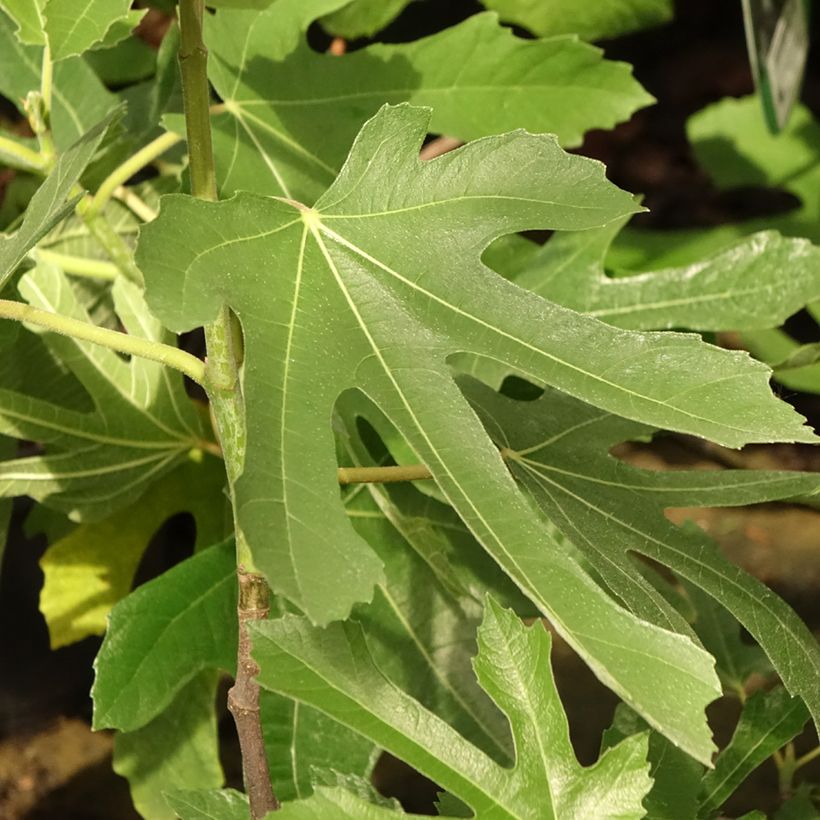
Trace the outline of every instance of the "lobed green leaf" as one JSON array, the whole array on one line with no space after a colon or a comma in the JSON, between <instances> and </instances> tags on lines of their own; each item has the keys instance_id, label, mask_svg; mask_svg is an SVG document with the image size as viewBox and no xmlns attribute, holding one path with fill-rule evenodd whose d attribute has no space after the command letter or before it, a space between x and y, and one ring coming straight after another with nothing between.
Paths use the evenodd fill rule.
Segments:
<instances>
[{"instance_id":1,"label":"lobed green leaf","mask_svg":"<svg viewBox=\"0 0 820 820\"><path fill-rule=\"evenodd\" d=\"M566 144L578 144L589 128L612 126L653 100L632 77L628 65L604 60L600 50L568 38L539 41L522 40L500 26L494 14L477 15L452 28L408 44L394 45L376 44L341 57L317 54L304 43L279 63L282 15L277 4L263 12L220 14L208 22L207 39L213 54L209 74L226 110L213 118L217 172L223 196L241 190L312 201L333 181L361 125L385 103L409 102L434 108L429 130L466 140L523 127L535 132L553 132Z\"/></svg>"},{"instance_id":2,"label":"lobed green leaf","mask_svg":"<svg viewBox=\"0 0 820 820\"><path fill-rule=\"evenodd\" d=\"M360 631L352 625L336 624L324 630L309 626L305 619L289 616L254 626L254 656L260 666L259 682L263 687L300 699L339 720L412 765L468 804L479 815L513 818L536 815L546 818L580 816L635 818L643 817L642 799L651 785L647 773L645 737L630 738L605 754L594 766L585 769L576 762L569 740L568 729L549 668L550 636L539 624L527 630L515 616L489 600L479 635L479 653L475 668L482 685L506 713L520 754L513 769L502 768L464 739L449 726L383 677L372 661Z\"/></svg>"},{"instance_id":3,"label":"lobed green leaf","mask_svg":"<svg viewBox=\"0 0 820 820\"><path fill-rule=\"evenodd\" d=\"M808 628L786 603L764 585L722 556L715 545L700 530L677 528L663 514L666 507L731 506L818 492L818 474L742 470L653 472L636 469L609 456L609 450L617 443L647 436L654 430L605 413L549 389L539 401L524 403L506 399L477 382L464 379L461 384L499 446L508 449L513 474L545 516L587 557L607 586L640 618L691 635L690 627L675 608L645 579L631 555L643 556L663 564L724 606L760 643L789 690L803 697L820 724L820 692L815 684L820 674L820 647Z\"/></svg>"}]
</instances>

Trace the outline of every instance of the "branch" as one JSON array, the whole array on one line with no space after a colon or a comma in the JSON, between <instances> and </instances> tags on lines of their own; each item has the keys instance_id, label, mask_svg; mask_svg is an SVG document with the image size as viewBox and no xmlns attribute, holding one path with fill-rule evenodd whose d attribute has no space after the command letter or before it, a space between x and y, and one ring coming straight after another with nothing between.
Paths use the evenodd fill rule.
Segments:
<instances>
[{"instance_id":1,"label":"branch","mask_svg":"<svg viewBox=\"0 0 820 820\"><path fill-rule=\"evenodd\" d=\"M421 480L428 480L434 478L426 466L421 464L415 465L406 465L378 467L340 467L337 471L338 483L342 485L369 483L390 483Z\"/></svg>"},{"instance_id":2,"label":"branch","mask_svg":"<svg viewBox=\"0 0 820 820\"><path fill-rule=\"evenodd\" d=\"M255 573L248 573L241 565L238 569L239 597L238 609L239 623L237 670L235 681L228 694L228 709L233 715L239 737L245 784L254 820L278 809L279 803L272 791L261 723L259 717L259 686L254 679L260 669L251 656L251 642L247 624L269 617L269 594L267 585L263 577Z\"/></svg>"},{"instance_id":3,"label":"branch","mask_svg":"<svg viewBox=\"0 0 820 820\"><path fill-rule=\"evenodd\" d=\"M132 211L136 216L146 223L153 221L157 217L157 212L152 208L130 188L123 186L119 186L113 193L113 197L119 201Z\"/></svg>"},{"instance_id":4,"label":"branch","mask_svg":"<svg viewBox=\"0 0 820 820\"><path fill-rule=\"evenodd\" d=\"M155 361L180 371L201 385L205 385L205 363L194 356L176 347L158 342L140 338L124 333L99 327L95 325L36 308L30 305L14 301L0 300L0 318L11 319L39 326L68 337L97 344L117 352Z\"/></svg>"}]
</instances>

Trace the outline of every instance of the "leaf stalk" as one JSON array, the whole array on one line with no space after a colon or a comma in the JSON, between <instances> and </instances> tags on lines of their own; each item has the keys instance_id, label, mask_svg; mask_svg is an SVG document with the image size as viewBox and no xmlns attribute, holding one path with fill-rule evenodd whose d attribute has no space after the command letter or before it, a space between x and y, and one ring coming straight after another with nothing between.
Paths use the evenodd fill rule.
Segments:
<instances>
[{"instance_id":1,"label":"leaf stalk","mask_svg":"<svg viewBox=\"0 0 820 820\"><path fill-rule=\"evenodd\" d=\"M35 260L55 265L68 274L110 281L114 281L119 274L119 268L113 263L93 258L76 256L38 248L30 254Z\"/></svg>"},{"instance_id":2,"label":"leaf stalk","mask_svg":"<svg viewBox=\"0 0 820 820\"><path fill-rule=\"evenodd\" d=\"M68 337L97 344L117 352L151 360L173 368L183 373L199 384L205 386L205 364L198 358L176 347L104 328L55 313L39 309L24 303L7 300L0 300L0 318L16 320L41 327Z\"/></svg>"},{"instance_id":3,"label":"leaf stalk","mask_svg":"<svg viewBox=\"0 0 820 820\"><path fill-rule=\"evenodd\" d=\"M166 132L148 144L112 171L110 175L103 181L87 208L86 215L91 216L101 213L105 206L115 194L118 188L145 167L149 165L181 140L181 136L172 132Z\"/></svg>"}]
</instances>

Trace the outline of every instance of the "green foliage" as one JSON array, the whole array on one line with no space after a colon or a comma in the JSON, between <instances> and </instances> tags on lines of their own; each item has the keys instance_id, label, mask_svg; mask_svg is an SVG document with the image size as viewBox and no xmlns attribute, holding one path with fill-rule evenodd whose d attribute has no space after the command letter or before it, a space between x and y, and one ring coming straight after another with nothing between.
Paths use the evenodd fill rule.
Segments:
<instances>
[{"instance_id":1,"label":"green foliage","mask_svg":"<svg viewBox=\"0 0 820 820\"><path fill-rule=\"evenodd\" d=\"M384 677L375 665L360 630L352 625L333 625L327 629L312 628L304 618L288 616L256 626L255 656L262 669L259 679L263 687L300 699L342 721L406 761L467 803L479 816L518 817L538 813L544 817L588 816L638 818L643 815L641 801L651 785L647 772L645 735L629 738L605 754L594 766L584 770L577 762L569 742L568 726L553 683L548 660L551 643L549 633L539 624L527 630L513 614L489 600L478 635L479 651L475 666L479 682L508 717L517 749L530 751L519 757L512 769L502 768Z\"/></svg>"},{"instance_id":2,"label":"green foliage","mask_svg":"<svg viewBox=\"0 0 820 820\"><path fill-rule=\"evenodd\" d=\"M643 802L647 817L653 820L687 820L697 816L698 804L697 796L703 774L703 766L698 763L656 732L649 732L647 760L650 764L651 788ZM602 751L626 738L648 730L647 724L634 712L621 703L616 710L612 726L605 731L602 740Z\"/></svg>"},{"instance_id":3,"label":"green foliage","mask_svg":"<svg viewBox=\"0 0 820 820\"><path fill-rule=\"evenodd\" d=\"M52 99L50 122L53 137L57 148L63 152L118 105L117 98L102 85L90 65L83 58L76 57L60 61L54 67ZM0 93L25 113L23 105L28 93L40 88L40 70L43 59L43 47L20 44L15 37L9 19L0 12Z\"/></svg>"},{"instance_id":4,"label":"green foliage","mask_svg":"<svg viewBox=\"0 0 820 820\"><path fill-rule=\"evenodd\" d=\"M138 564L150 540L165 521L176 514L190 511L196 524L197 546L206 547L223 539L229 533L231 522L227 501L219 503L224 483L224 471L217 459L207 457L200 461L188 460L150 485L137 501L101 520L81 524L51 544L41 560L44 578L39 606L48 624L51 644L55 648L80 640L89 635L103 635L110 608L129 593Z\"/></svg>"},{"instance_id":5,"label":"green foliage","mask_svg":"<svg viewBox=\"0 0 820 820\"><path fill-rule=\"evenodd\" d=\"M640 200L610 184L600 163L566 153L591 129L612 127L652 101L626 66L582 40L612 37L669 20L668 0L576 4L559 0L486 0L487 11L413 42L379 42L383 27L437 7L405 0L217 0L204 18L218 202L192 198L180 135L185 128L174 25L157 52L129 33L144 13L119 0L0 0L0 92L30 125L0 134L0 162L15 170L0 211L0 316L28 323L0 322L0 525L5 529L14 495L39 501L26 526L48 538L41 603L54 647L106 633L95 664L94 727L115 729L114 769L128 780L135 806L146 818L260 820L244 794L224 788L217 727L224 710L221 679L251 670L260 684L261 753L286 818L384 818L410 816L370 784L384 750L436 782L443 816L684 820L713 817L757 766L774 757L785 801L775 818L812 817L813 788L793 776L809 761L789 745L809 720L820 721L820 650L808 627L772 590L730 562L698 527L672 525L665 510L818 499L817 473L728 469L649 472L610 455L623 442L681 433L732 447L771 442L817 443L816 437L768 385L772 370L742 351L720 349L697 334L732 331L791 388L820 391L817 344L799 345L781 325L804 306L818 317L817 123L800 107L781 138L768 136L755 99L724 101L692 117L689 132L699 159L721 189L753 184L783 187L802 200L789 214L715 229L652 234L626 227ZM594 766L579 765L549 661L555 634L621 699ZM196 524L195 555L131 592L147 544L179 513ZM723 690L744 704L730 744L716 750L705 709ZM265 576L274 595L267 619L237 595L236 566ZM185 95L209 99L202 50L187 61ZM177 348L178 334L206 325L207 365ZM418 158L424 141L440 134L468 144L433 160ZM353 40L343 57L317 53L324 33ZM203 385L212 405L193 399L171 363ZM191 125L188 150L209 166L201 125ZM253 659L237 637L249 617ZM527 40L499 23L499 17L536 35ZM525 231L555 231L539 245Z\"/></svg>"},{"instance_id":6,"label":"green foliage","mask_svg":"<svg viewBox=\"0 0 820 820\"><path fill-rule=\"evenodd\" d=\"M768 693L758 692L752 695L744 706L740 721L729 744L716 759L714 768L704 776L700 789L699 808L700 813L709 813L718 809L755 768L760 765L801 731L809 717L804 704L799 698L791 698L781 687Z\"/></svg>"},{"instance_id":7,"label":"green foliage","mask_svg":"<svg viewBox=\"0 0 820 820\"><path fill-rule=\"evenodd\" d=\"M671 20L674 6L670 0L599 0L592 6L583 6L571 0L482 0L487 7L497 10L505 21L524 26L540 37L574 33L586 39L610 38Z\"/></svg>"},{"instance_id":8,"label":"green foliage","mask_svg":"<svg viewBox=\"0 0 820 820\"><path fill-rule=\"evenodd\" d=\"M96 728L115 727L128 732L143 727L165 709L183 686L203 669L235 670L236 640L235 616L236 604L231 540L202 552L142 587L114 607L110 616L108 633L95 663L96 675L93 693L95 707L94 724ZM195 628L201 622L209 625L207 631Z\"/></svg>"},{"instance_id":9,"label":"green foliage","mask_svg":"<svg viewBox=\"0 0 820 820\"><path fill-rule=\"evenodd\" d=\"M213 706L216 696L217 674L211 669L191 680L164 711L145 726L132 732L119 732L115 740L113 769L129 781L134 805L143 816L156 820L175 820L177 815L168 805L163 795L167 791L186 789L207 789L221 786L224 778L219 758L216 718Z\"/></svg>"},{"instance_id":10,"label":"green foliage","mask_svg":"<svg viewBox=\"0 0 820 820\"><path fill-rule=\"evenodd\" d=\"M78 180L94 156L112 120L110 114L61 154L54 168L32 197L20 227L13 235L0 237L0 288L4 287L29 251L74 209L82 193L77 187Z\"/></svg>"},{"instance_id":11,"label":"green foliage","mask_svg":"<svg viewBox=\"0 0 820 820\"><path fill-rule=\"evenodd\" d=\"M180 790L171 790L165 794L166 801L181 820L245 820L249 820L250 816L247 799L244 795L234 790L215 791L195 790L190 791Z\"/></svg>"},{"instance_id":12,"label":"green foliage","mask_svg":"<svg viewBox=\"0 0 820 820\"><path fill-rule=\"evenodd\" d=\"M203 423L185 393L181 378L159 364L135 357L127 363L111 350L55 333L44 338L50 352L72 373L91 399L93 410L87 413L27 394L24 390L0 389L0 432L46 444L45 453L0 463L0 495L9 496L28 494L79 521L98 521L135 501L154 481L187 459L191 450L203 443ZM33 306L84 321L89 318L66 274L52 265L40 265L20 279L19 291ZM136 335L157 341L169 339L167 331L147 312L139 288L120 278L112 288L115 310L126 328Z\"/></svg>"},{"instance_id":13,"label":"green foliage","mask_svg":"<svg viewBox=\"0 0 820 820\"><path fill-rule=\"evenodd\" d=\"M405 45L373 45L340 58L316 53L304 43L296 47L285 31L276 7L229 17L217 15L206 28L213 55L209 74L226 110L213 119L218 178L223 196L241 190L314 202L335 178L358 130L386 102L408 102L432 107L431 131L469 140L519 127L557 134L563 143L576 144L590 127L610 127L652 101L632 77L629 66L604 60L596 48L567 39L525 41L499 26L493 14L478 15L438 34ZM329 131L321 126L330 120L335 126Z\"/></svg>"},{"instance_id":14,"label":"green foliage","mask_svg":"<svg viewBox=\"0 0 820 820\"><path fill-rule=\"evenodd\" d=\"M372 36L389 24L412 0L353 0L338 10L321 18L321 23L326 30L335 35L346 38L356 38L364 36Z\"/></svg>"},{"instance_id":15,"label":"green foliage","mask_svg":"<svg viewBox=\"0 0 820 820\"><path fill-rule=\"evenodd\" d=\"M617 277L607 276L604 263L611 245L625 223L624 219L597 230L559 234L538 249L519 237L505 238L505 247L493 250L489 263L517 284L555 302L619 327L639 330L687 328L703 331L767 329L777 327L808 303L820 297L820 251L806 239L788 239L773 231L760 232L721 251L716 251L688 265L628 275L620 271ZM806 366L806 354L790 366ZM781 271L790 270L785 282Z\"/></svg>"},{"instance_id":16,"label":"green foliage","mask_svg":"<svg viewBox=\"0 0 820 820\"><path fill-rule=\"evenodd\" d=\"M640 554L670 568L677 575L710 594L733 614L764 648L789 690L803 696L820 724L820 695L815 684L820 674L820 647L802 621L771 591L723 557L701 533L675 527L662 514L666 507L737 505L818 492L818 476L814 473L772 473L745 471L651 473L635 469L612 458L608 451L617 443L647 436L654 430L605 413L551 390L536 402L516 403L475 382L461 383L498 445L511 451L511 470L544 515L570 539L592 564L609 589L638 616L666 628L689 633L689 627L676 609L648 582L632 557ZM667 701L669 708L680 709L680 702Z\"/></svg>"}]
</instances>

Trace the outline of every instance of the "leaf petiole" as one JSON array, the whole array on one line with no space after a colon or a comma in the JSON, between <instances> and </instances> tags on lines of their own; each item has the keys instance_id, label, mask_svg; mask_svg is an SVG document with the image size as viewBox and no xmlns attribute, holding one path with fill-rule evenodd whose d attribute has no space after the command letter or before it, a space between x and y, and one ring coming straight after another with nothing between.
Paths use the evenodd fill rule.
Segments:
<instances>
[{"instance_id":1,"label":"leaf petiole","mask_svg":"<svg viewBox=\"0 0 820 820\"><path fill-rule=\"evenodd\" d=\"M38 173L47 173L47 161L41 154L8 138L0 136L0 160L14 167Z\"/></svg>"},{"instance_id":2,"label":"leaf petiole","mask_svg":"<svg viewBox=\"0 0 820 820\"><path fill-rule=\"evenodd\" d=\"M100 213L121 185L145 167L150 164L176 144L182 139L181 135L171 132L166 132L145 146L112 171L107 178L103 181L87 208L86 214L92 216Z\"/></svg>"},{"instance_id":3,"label":"leaf petiole","mask_svg":"<svg viewBox=\"0 0 820 820\"><path fill-rule=\"evenodd\" d=\"M96 259L65 254L53 251L41 249L37 249L31 253L32 257L47 264L53 264L61 268L65 273L73 275L112 281L119 275L119 269L114 263Z\"/></svg>"},{"instance_id":4,"label":"leaf petiole","mask_svg":"<svg viewBox=\"0 0 820 820\"><path fill-rule=\"evenodd\" d=\"M36 308L20 302L0 299L0 318L10 319L36 325L69 337L101 345L117 352L152 360L180 371L202 386L205 385L205 363L194 356L173 346L132 336L128 334L99 327L95 325Z\"/></svg>"}]
</instances>

